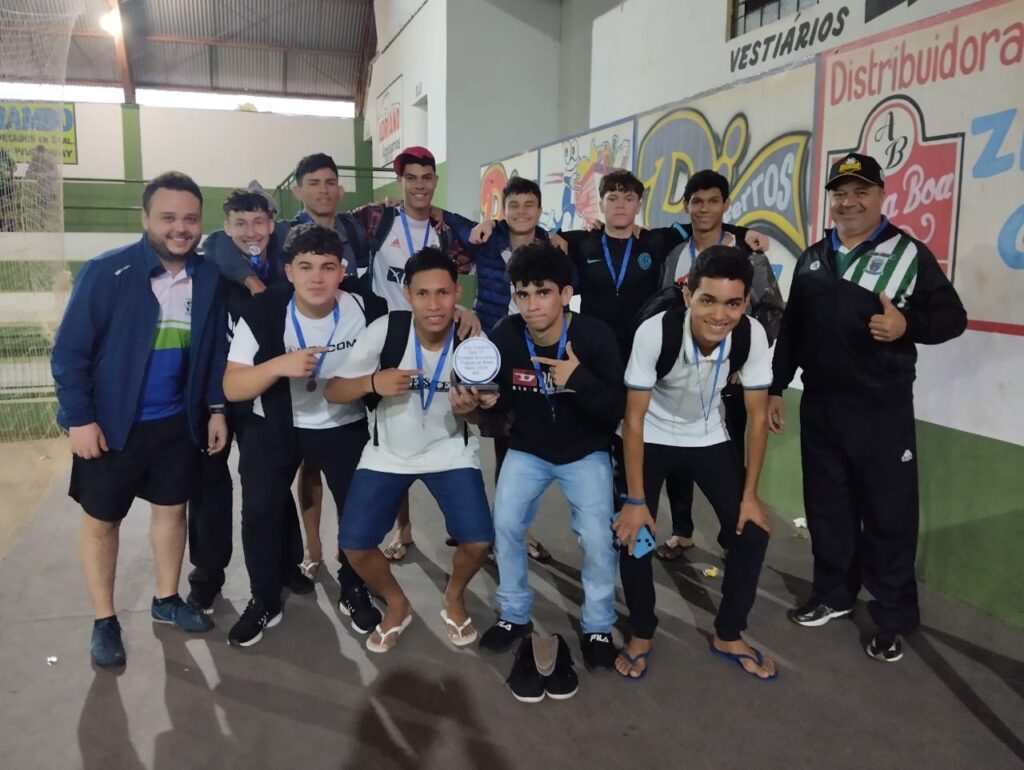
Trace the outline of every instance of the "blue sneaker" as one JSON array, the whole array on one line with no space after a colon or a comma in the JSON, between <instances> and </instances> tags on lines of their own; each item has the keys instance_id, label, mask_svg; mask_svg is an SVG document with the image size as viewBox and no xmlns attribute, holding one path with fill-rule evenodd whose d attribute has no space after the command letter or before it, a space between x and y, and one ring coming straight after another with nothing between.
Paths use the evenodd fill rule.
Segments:
<instances>
[{"instance_id":1,"label":"blue sneaker","mask_svg":"<svg viewBox=\"0 0 1024 770\"><path fill-rule=\"evenodd\" d=\"M161 601L154 597L151 612L153 620L157 622L175 625L187 632L193 633L208 631L215 627L214 621L200 610L191 606L181 599L179 595L175 595Z\"/></svg>"},{"instance_id":2,"label":"blue sneaker","mask_svg":"<svg viewBox=\"0 0 1024 770\"><path fill-rule=\"evenodd\" d=\"M125 665L126 659L125 651L121 636L121 629L116 616L106 618L95 621L91 639L90 652L92 662L96 665L102 667L115 667Z\"/></svg>"}]
</instances>

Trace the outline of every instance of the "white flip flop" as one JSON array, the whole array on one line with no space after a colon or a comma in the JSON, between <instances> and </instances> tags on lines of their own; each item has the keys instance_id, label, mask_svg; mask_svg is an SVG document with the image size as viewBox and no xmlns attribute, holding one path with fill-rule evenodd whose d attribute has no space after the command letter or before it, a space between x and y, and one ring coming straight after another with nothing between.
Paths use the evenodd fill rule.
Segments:
<instances>
[{"instance_id":1,"label":"white flip flop","mask_svg":"<svg viewBox=\"0 0 1024 770\"><path fill-rule=\"evenodd\" d=\"M389 651L394 648L394 644L386 645L385 642L391 635L395 635L397 644L397 637L401 635L410 624L412 620L412 612L399 625L395 626L385 632L378 623L373 634L369 635L365 645L368 651L381 654ZM375 643L374 638L375 635L379 637L379 641Z\"/></svg>"}]
</instances>

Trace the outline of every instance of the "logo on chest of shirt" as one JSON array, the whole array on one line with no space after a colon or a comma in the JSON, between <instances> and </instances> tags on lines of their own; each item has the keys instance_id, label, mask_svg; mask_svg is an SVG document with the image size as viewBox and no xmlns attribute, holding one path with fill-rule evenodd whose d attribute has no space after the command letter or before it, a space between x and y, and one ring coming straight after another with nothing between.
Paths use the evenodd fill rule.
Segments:
<instances>
[{"instance_id":1,"label":"logo on chest of shirt","mask_svg":"<svg viewBox=\"0 0 1024 770\"><path fill-rule=\"evenodd\" d=\"M405 272L404 268L389 266L387 273L387 281L396 283L400 285L404 284L404 278Z\"/></svg>"},{"instance_id":2,"label":"logo on chest of shirt","mask_svg":"<svg viewBox=\"0 0 1024 770\"><path fill-rule=\"evenodd\" d=\"M652 265L652 258L650 254L646 252L639 254L637 265L643 270L649 270Z\"/></svg>"},{"instance_id":3,"label":"logo on chest of shirt","mask_svg":"<svg viewBox=\"0 0 1024 770\"><path fill-rule=\"evenodd\" d=\"M326 346L326 352L329 353L351 349L356 343L356 339L334 342L333 341L330 345ZM290 345L285 348L285 353L291 353L301 349L296 346L290 346Z\"/></svg>"},{"instance_id":4,"label":"logo on chest of shirt","mask_svg":"<svg viewBox=\"0 0 1024 770\"><path fill-rule=\"evenodd\" d=\"M870 258L866 268L865 272L871 275L880 275L888 262L893 256L889 254L875 252Z\"/></svg>"},{"instance_id":5,"label":"logo on chest of shirt","mask_svg":"<svg viewBox=\"0 0 1024 770\"><path fill-rule=\"evenodd\" d=\"M425 391L431 389L431 379L428 377L416 377L411 379L409 390L412 391L417 391L421 388L420 381ZM443 380L437 382L436 392L449 392L451 385L449 381Z\"/></svg>"},{"instance_id":6,"label":"logo on chest of shirt","mask_svg":"<svg viewBox=\"0 0 1024 770\"><path fill-rule=\"evenodd\" d=\"M529 370L525 369L513 368L512 373L512 387L513 391L524 392L540 392L536 371L532 369ZM567 393L574 393L574 390L555 385L550 371L541 373L544 378L544 383L548 394Z\"/></svg>"},{"instance_id":7,"label":"logo on chest of shirt","mask_svg":"<svg viewBox=\"0 0 1024 770\"><path fill-rule=\"evenodd\" d=\"M401 243L399 238L395 237L388 245L392 248L401 249Z\"/></svg>"}]
</instances>

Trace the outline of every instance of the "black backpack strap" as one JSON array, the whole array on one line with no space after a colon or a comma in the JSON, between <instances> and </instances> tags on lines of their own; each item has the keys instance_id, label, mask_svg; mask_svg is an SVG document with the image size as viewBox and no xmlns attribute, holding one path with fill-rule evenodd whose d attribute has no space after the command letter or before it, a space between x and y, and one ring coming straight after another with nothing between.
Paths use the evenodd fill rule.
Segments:
<instances>
[{"instance_id":1,"label":"black backpack strap","mask_svg":"<svg viewBox=\"0 0 1024 770\"><path fill-rule=\"evenodd\" d=\"M731 332L732 338L729 356L730 378L740 372L748 359L751 345L751 325L749 316L744 314L735 328Z\"/></svg>"},{"instance_id":2,"label":"black backpack strap","mask_svg":"<svg viewBox=\"0 0 1024 770\"><path fill-rule=\"evenodd\" d=\"M366 289L372 292L373 288L373 271L375 258L387 237L394 223L396 212L395 208L388 206L382 208L381 215L370 239L368 256L366 264L367 268L362 278Z\"/></svg>"},{"instance_id":3,"label":"black backpack strap","mask_svg":"<svg viewBox=\"0 0 1024 770\"><path fill-rule=\"evenodd\" d=\"M685 311L683 307L673 306L666 310L662 319L662 338L661 349L656 364L656 379L661 380L670 372L680 354L683 338L683 325L685 318Z\"/></svg>"},{"instance_id":4,"label":"black backpack strap","mask_svg":"<svg viewBox=\"0 0 1024 770\"><path fill-rule=\"evenodd\" d=\"M345 234L346 239L351 249L356 262L352 267L352 273L355 274L357 267L366 265L368 262L365 234L362 233L361 228L357 227L349 215L338 215L336 221L340 223Z\"/></svg>"},{"instance_id":5,"label":"black backpack strap","mask_svg":"<svg viewBox=\"0 0 1024 770\"><path fill-rule=\"evenodd\" d=\"M400 364L407 344L411 318L411 311L395 311L388 314L388 323L386 335L380 358L380 363L378 371L396 367ZM375 411L381 400L379 395L371 393L363 397L363 402L370 411ZM373 430L373 446L379 446L376 415L375 414Z\"/></svg>"}]
</instances>

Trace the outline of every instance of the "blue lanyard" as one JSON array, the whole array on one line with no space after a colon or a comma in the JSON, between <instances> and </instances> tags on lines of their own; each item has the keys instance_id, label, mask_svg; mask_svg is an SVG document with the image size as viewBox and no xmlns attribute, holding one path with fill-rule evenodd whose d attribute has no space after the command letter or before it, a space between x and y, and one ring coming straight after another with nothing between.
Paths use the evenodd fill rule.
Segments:
<instances>
[{"instance_id":1,"label":"blue lanyard","mask_svg":"<svg viewBox=\"0 0 1024 770\"><path fill-rule=\"evenodd\" d=\"M289 311L299 345L301 349L305 349L307 346L302 329L297 316L296 309L296 302L294 294L289 303ZM315 383L324 362L327 351L323 351L319 356L316 364L307 384L307 390L312 391L315 387ZM335 300L332 313L333 315L334 326L328 339L323 345L323 347L330 347L331 343L340 323L340 310L338 301ZM312 388L308 387L313 384Z\"/></svg>"},{"instance_id":2,"label":"blue lanyard","mask_svg":"<svg viewBox=\"0 0 1024 770\"><path fill-rule=\"evenodd\" d=\"M254 272L264 283L268 279L270 271L270 264L269 259L264 261L260 259L261 253L255 245L249 247L249 263Z\"/></svg>"},{"instance_id":3,"label":"blue lanyard","mask_svg":"<svg viewBox=\"0 0 1024 770\"><path fill-rule=\"evenodd\" d=\"M553 420L555 419L556 407L552 396L547 389L547 384L539 362L533 360L536 356L536 348L528 329L524 327L524 336L531 361L537 377L538 387L547 400ZM568 318L563 315L563 325L557 351L556 358L561 360L565 352L567 341Z\"/></svg>"},{"instance_id":4,"label":"blue lanyard","mask_svg":"<svg viewBox=\"0 0 1024 770\"><path fill-rule=\"evenodd\" d=\"M428 392L424 394L423 361L423 354L421 344L414 329L414 345L417 369L421 372L418 378L418 386L422 410L427 413L435 395L444 367L449 349L453 341L455 327L453 323L443 349L437 363L429 384Z\"/></svg>"},{"instance_id":5,"label":"blue lanyard","mask_svg":"<svg viewBox=\"0 0 1024 770\"><path fill-rule=\"evenodd\" d=\"M724 355L725 343L725 339L720 342L717 361L715 367L712 387L708 403L705 406L703 387L700 378L700 362L701 364L699 349L696 341L693 339L694 361L696 368L698 383L698 387L700 394L702 412L705 424L705 431L707 431L707 424L709 420L719 377L720 370Z\"/></svg>"},{"instance_id":6,"label":"blue lanyard","mask_svg":"<svg viewBox=\"0 0 1024 770\"><path fill-rule=\"evenodd\" d=\"M618 296L620 288L624 280L631 254L633 243L633 236L631 235L628 240L619 272L616 277L611 257L606 233L602 233L601 241L604 254L605 261L615 287L616 296Z\"/></svg>"},{"instance_id":7,"label":"blue lanyard","mask_svg":"<svg viewBox=\"0 0 1024 770\"><path fill-rule=\"evenodd\" d=\"M693 261L696 260L697 254L694 239L690 239L689 243L689 247L691 258L691 267ZM720 244L723 242L725 235L724 229L722 229L718 240L716 244Z\"/></svg>"},{"instance_id":8,"label":"blue lanyard","mask_svg":"<svg viewBox=\"0 0 1024 770\"><path fill-rule=\"evenodd\" d=\"M399 210L400 217L403 225L410 258L415 254L410 227L404 208ZM427 248L431 229L431 222L428 220L425 230L423 243L421 248Z\"/></svg>"}]
</instances>

